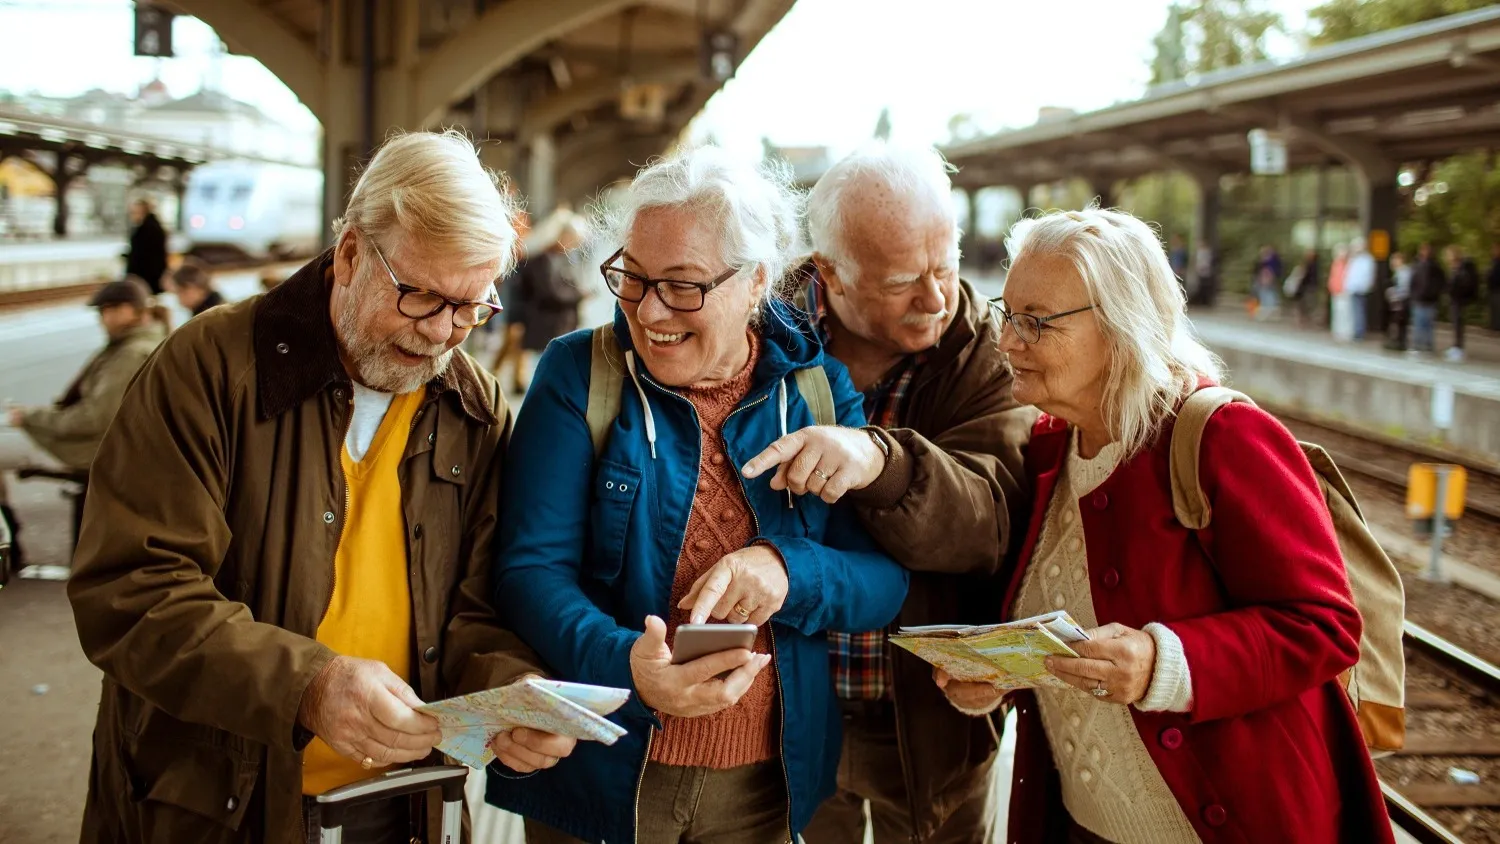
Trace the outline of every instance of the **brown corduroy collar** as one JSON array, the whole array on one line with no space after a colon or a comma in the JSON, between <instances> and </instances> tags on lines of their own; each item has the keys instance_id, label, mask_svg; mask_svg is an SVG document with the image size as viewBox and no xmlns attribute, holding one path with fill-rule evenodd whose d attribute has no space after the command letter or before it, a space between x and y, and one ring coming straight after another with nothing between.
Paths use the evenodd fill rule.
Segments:
<instances>
[{"instance_id":1,"label":"brown corduroy collar","mask_svg":"<svg viewBox=\"0 0 1500 844\"><path fill-rule=\"evenodd\" d=\"M306 401L333 383L351 382L340 357L337 337L329 314L330 284L327 277L333 261L333 249L327 250L261 298L254 316L254 345L259 391L259 417L268 420ZM428 384L429 398L454 392L464 412L481 425L498 424L470 357L456 353L443 373Z\"/></svg>"}]
</instances>

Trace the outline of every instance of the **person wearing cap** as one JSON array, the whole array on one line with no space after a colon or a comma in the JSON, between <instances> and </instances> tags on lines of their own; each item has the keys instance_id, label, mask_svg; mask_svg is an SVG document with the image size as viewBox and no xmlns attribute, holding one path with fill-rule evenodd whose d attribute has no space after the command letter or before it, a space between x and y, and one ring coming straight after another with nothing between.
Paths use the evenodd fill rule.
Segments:
<instances>
[{"instance_id":1,"label":"person wearing cap","mask_svg":"<svg viewBox=\"0 0 1500 844\"><path fill-rule=\"evenodd\" d=\"M147 288L139 279L133 277L104 284L88 303L97 309L108 343L91 358L53 405L9 408L9 425L22 431L53 460L72 471L87 471L104 434L120 405L128 385L167 333L161 312L151 302ZM8 499L3 470L22 468L18 465L0 465L0 512L18 537L20 528ZM13 551L17 565L22 561L21 552ZM13 539L13 549L20 549L18 539Z\"/></svg>"},{"instance_id":2,"label":"person wearing cap","mask_svg":"<svg viewBox=\"0 0 1500 844\"><path fill-rule=\"evenodd\" d=\"M212 276L204 265L196 261L187 261L173 273L172 281L179 303L195 317L214 307L227 303L225 297L214 287Z\"/></svg>"}]
</instances>

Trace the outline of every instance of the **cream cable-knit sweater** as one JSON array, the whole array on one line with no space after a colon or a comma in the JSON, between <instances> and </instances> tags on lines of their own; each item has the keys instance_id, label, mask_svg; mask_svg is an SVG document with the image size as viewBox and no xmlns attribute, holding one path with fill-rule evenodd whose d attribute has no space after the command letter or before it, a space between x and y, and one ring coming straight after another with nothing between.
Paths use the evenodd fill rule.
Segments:
<instances>
[{"instance_id":1,"label":"cream cable-knit sweater","mask_svg":"<svg viewBox=\"0 0 1500 844\"><path fill-rule=\"evenodd\" d=\"M1093 833L1119 844L1174 844L1201 840L1152 761L1126 707L1099 701L1082 690L1036 689L1041 718L1060 776L1065 807L1076 822ZM1098 626L1091 595L1084 533L1078 502L1111 475L1119 461L1121 445L1112 442L1091 460L1079 456L1076 428L1067 461L1050 504L1038 544L1014 606L1014 618L1024 618L1064 608L1086 629ZM1137 707L1145 711L1187 711L1192 703L1190 675L1179 638L1162 624L1149 624L1146 628L1156 642L1157 654L1151 685Z\"/></svg>"}]
</instances>

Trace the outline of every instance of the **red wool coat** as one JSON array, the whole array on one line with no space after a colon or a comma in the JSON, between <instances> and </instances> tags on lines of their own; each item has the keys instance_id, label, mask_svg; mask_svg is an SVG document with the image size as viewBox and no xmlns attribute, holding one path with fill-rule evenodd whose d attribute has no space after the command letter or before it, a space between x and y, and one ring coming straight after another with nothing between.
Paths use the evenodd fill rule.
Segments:
<instances>
[{"instance_id":1,"label":"red wool coat","mask_svg":"<svg viewBox=\"0 0 1500 844\"><path fill-rule=\"evenodd\" d=\"M1169 473L1170 428L1080 501L1094 609L1100 625L1116 622L1138 629L1153 621L1167 624L1181 639L1191 674L1194 701L1190 713L1130 711L1135 725L1160 773L1204 842L1390 842L1394 840L1379 786L1349 699L1335 678L1357 661L1362 625L1317 480L1291 434L1270 415L1251 405L1233 404L1218 410L1205 429L1200 480L1214 512L1211 526L1196 535L1174 520ZM1068 820L1034 694L1017 693L1018 733L1007 841L1028 844L1065 840ZM1069 448L1068 423L1044 414L1036 423L1026 463L1036 498L1026 539L1005 595L1004 609L1009 616Z\"/></svg>"}]
</instances>

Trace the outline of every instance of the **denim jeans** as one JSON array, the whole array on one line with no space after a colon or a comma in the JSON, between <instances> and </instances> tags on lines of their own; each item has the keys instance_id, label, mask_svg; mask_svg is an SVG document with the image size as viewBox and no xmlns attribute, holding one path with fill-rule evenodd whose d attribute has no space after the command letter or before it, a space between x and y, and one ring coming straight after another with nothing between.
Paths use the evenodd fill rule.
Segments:
<instances>
[{"instance_id":1,"label":"denim jeans","mask_svg":"<svg viewBox=\"0 0 1500 844\"><path fill-rule=\"evenodd\" d=\"M1411 348L1423 351L1433 351L1435 343L1434 333L1437 308L1436 304L1422 303L1412 303L1412 333Z\"/></svg>"},{"instance_id":2,"label":"denim jeans","mask_svg":"<svg viewBox=\"0 0 1500 844\"><path fill-rule=\"evenodd\" d=\"M1353 335L1353 340L1363 340L1367 330L1367 294L1351 294L1349 298L1352 311Z\"/></svg>"}]
</instances>

